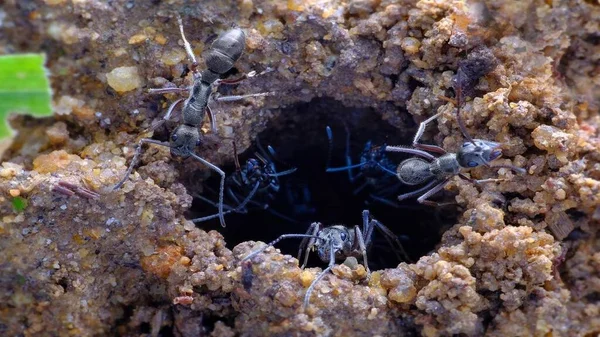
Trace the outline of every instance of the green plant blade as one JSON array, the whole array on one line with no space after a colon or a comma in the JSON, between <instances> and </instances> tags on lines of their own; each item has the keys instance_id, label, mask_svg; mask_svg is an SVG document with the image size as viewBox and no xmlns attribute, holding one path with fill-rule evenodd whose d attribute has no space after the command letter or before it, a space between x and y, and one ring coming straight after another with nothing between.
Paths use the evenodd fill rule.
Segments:
<instances>
[{"instance_id":1,"label":"green plant blade","mask_svg":"<svg viewBox=\"0 0 600 337\"><path fill-rule=\"evenodd\" d=\"M6 121L7 118L10 113L18 113L31 114L39 117L52 115L51 100L51 91L46 68L44 67L45 59L45 54L17 54L0 56L0 120L0 139L10 136L12 132Z\"/></svg>"}]
</instances>

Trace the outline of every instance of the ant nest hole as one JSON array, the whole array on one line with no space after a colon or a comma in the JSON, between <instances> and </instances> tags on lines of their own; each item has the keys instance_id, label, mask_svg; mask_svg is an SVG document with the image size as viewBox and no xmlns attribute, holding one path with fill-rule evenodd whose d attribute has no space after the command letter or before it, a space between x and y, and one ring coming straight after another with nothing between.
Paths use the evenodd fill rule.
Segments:
<instances>
[{"instance_id":1,"label":"ant nest hole","mask_svg":"<svg viewBox=\"0 0 600 337\"><path fill-rule=\"evenodd\" d=\"M362 152L369 141L373 147L384 145L410 145L417 127L409 114L400 112L406 125L397 128L384 121L377 109L345 107L341 102L330 99L316 99L308 103L300 103L283 109L252 142L252 146L238 155L242 169L249 158L257 158L256 154L270 146L275 150L275 156L271 156L277 172L281 172L296 168L295 172L279 177L280 188L267 203L264 195L256 195L264 207L268 203L268 209L259 209L258 205L250 206L246 214L233 213L226 215L227 227L222 229L217 218L196 225L206 230L216 230L222 233L229 249L244 241L258 241L269 242L283 234L304 234L312 222L320 222L325 226L340 224L352 227L356 225L362 226L362 210L368 209L373 217L389 228L400 240L412 262L432 251L439 242L444 231L456 223L457 213L456 206L438 208L422 205L413 200L398 201L396 195L419 188L400 185L396 177L388 173L385 188L375 187L379 179L365 179L360 175L360 168L353 169L354 182L350 179L348 171L326 172L327 162L334 168L347 166L346 153L350 155L352 164L360 163ZM382 235L375 230L368 263L373 270L395 267L400 263ZM196 196L189 214L191 219L216 214L216 208ZM202 196L216 202L219 183L218 177L213 176L204 183ZM285 254L296 256L300 242L299 238L280 241L276 246ZM403 154L388 152L387 156L395 166L408 157ZM230 177L236 170L233 153L230 161L221 166ZM433 200L446 200L453 197L441 191L434 196ZM308 266L323 266L314 253ZM225 204L232 206L236 205L226 193ZM326 130L327 125L331 130L332 137L331 148ZM187 177L187 181L202 179L199 172L197 177ZM427 134L424 139L431 142Z\"/></svg>"}]
</instances>

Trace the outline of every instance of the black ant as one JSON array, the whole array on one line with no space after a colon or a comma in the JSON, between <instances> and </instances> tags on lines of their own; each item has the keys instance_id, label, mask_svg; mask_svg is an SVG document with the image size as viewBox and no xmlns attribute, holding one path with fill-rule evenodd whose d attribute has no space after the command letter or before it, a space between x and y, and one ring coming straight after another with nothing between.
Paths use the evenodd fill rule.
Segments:
<instances>
[{"instance_id":1,"label":"black ant","mask_svg":"<svg viewBox=\"0 0 600 337\"><path fill-rule=\"evenodd\" d=\"M247 213L248 211L246 207L248 204L256 206L261 209L269 209L269 204L275 197L281 187L279 177L291 174L296 171L296 167L282 172L277 172L274 162L270 157L276 158L275 150L270 146L267 147L271 156L257 143L260 153L255 153L255 158L249 158L246 162L244 166L241 166L239 160L235 141L233 144L236 172L232 175L228 176L225 183L226 187L226 193L237 206L225 206L229 209L223 213L226 214L234 212L239 213ZM192 222L203 222L215 218L219 214L193 219ZM214 206L217 206L213 202L202 196L197 195L198 198ZM276 212L272 211L276 215L286 217ZM254 199L260 196L261 202Z\"/></svg>"},{"instance_id":2,"label":"black ant","mask_svg":"<svg viewBox=\"0 0 600 337\"><path fill-rule=\"evenodd\" d=\"M221 181L218 206L220 223L225 228L225 222L223 212L223 195L225 179L225 174L220 168L194 153L194 148L203 144L198 128L202 124L207 111L212 131L216 133L215 119L209 105L210 101L235 101L249 97L265 96L271 93L264 93L236 96L213 97L213 91L219 84L236 84L246 78L256 76L255 71L234 80L223 80L218 78L232 69L234 64L241 56L245 47L245 35L242 29L234 28L227 31L220 36L212 43L211 47L204 55L206 69L200 71L191 47L185 36L181 17L177 16L178 22L181 35L187 55L192 62L191 69L193 76L193 83L191 87L175 88L148 89L150 93L158 94L173 93L187 93L189 97L179 99L171 104L161 123L169 119L177 106L183 102L181 124L172 132L168 143L146 138L141 139L138 143L134 156L122 180L114 186L114 190L119 189L127 179L138 160L142 150L142 145L146 143L169 147L172 155L184 158L191 157L207 166L221 175Z\"/></svg>"},{"instance_id":3,"label":"black ant","mask_svg":"<svg viewBox=\"0 0 600 337\"><path fill-rule=\"evenodd\" d=\"M391 152L400 152L413 154L423 158L410 158L403 161L397 168L397 177L403 183L409 185L416 185L427 183L424 187L412 192L402 194L397 197L401 201L419 195L417 199L418 203L434 206L441 206L437 203L426 199L439 191L449 182L450 178L456 175L463 179L476 183L481 183L497 181L499 179L492 179L474 180L461 173L461 170L477 167L483 165L489 167L510 169L521 174L526 173L525 169L509 165L490 165L490 162L498 158L501 154L500 143L479 139L471 138L460 115L460 110L462 91L460 86L462 73L458 71L457 76L456 98L457 116L458 124L466 140L457 153L450 153L438 146L418 143L427 125L442 114L437 113L420 124L412 144L413 148L398 146L387 146L385 150ZM438 158L426 151L439 154Z\"/></svg>"},{"instance_id":4,"label":"black ant","mask_svg":"<svg viewBox=\"0 0 600 337\"><path fill-rule=\"evenodd\" d=\"M409 260L401 243L391 230L378 221L371 218L368 210L362 211L362 230L359 225L352 228L341 225L336 225L325 227L319 222L315 222L311 224L306 234L284 234L266 245L252 252L241 260L242 263L249 261L254 257L262 252L267 248L276 244L283 239L292 238L303 238L298 251L298 260L301 259L304 251L304 259L301 268L305 268L308 258L309 251L316 250L319 257L323 262L328 262L328 267L323 270L313 281L308 288L304 298L303 309L306 309L309 303L311 293L315 286L334 266L336 261L344 260L349 257L361 257L367 273L371 274L368 266L367 251L371 245L374 228L377 228L384 236L400 260ZM398 252L403 256L401 258Z\"/></svg>"}]
</instances>

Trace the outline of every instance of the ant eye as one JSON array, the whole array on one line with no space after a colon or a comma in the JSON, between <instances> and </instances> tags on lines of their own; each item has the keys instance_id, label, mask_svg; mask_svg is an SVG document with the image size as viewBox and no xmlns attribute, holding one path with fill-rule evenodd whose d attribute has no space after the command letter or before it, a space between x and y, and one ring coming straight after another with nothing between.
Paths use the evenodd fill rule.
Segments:
<instances>
[{"instance_id":1,"label":"ant eye","mask_svg":"<svg viewBox=\"0 0 600 337\"><path fill-rule=\"evenodd\" d=\"M347 238L347 234L345 233L341 233L340 235L340 239L343 241L345 241Z\"/></svg>"},{"instance_id":2,"label":"ant eye","mask_svg":"<svg viewBox=\"0 0 600 337\"><path fill-rule=\"evenodd\" d=\"M478 166L478 163L474 161L470 161L469 163L468 161L468 167L474 167Z\"/></svg>"},{"instance_id":3,"label":"ant eye","mask_svg":"<svg viewBox=\"0 0 600 337\"><path fill-rule=\"evenodd\" d=\"M178 135L177 134L173 134L171 137L172 141L176 141L178 139Z\"/></svg>"},{"instance_id":4,"label":"ant eye","mask_svg":"<svg viewBox=\"0 0 600 337\"><path fill-rule=\"evenodd\" d=\"M196 142L196 146L200 146L201 142L201 141L199 138Z\"/></svg>"}]
</instances>

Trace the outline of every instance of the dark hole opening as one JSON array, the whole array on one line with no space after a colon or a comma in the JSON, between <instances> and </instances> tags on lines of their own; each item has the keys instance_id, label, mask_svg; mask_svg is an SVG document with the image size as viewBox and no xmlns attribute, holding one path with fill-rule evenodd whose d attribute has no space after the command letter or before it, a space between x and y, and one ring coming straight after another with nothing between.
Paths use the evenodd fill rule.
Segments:
<instances>
[{"instance_id":1,"label":"dark hole opening","mask_svg":"<svg viewBox=\"0 0 600 337\"><path fill-rule=\"evenodd\" d=\"M269 242L284 234L304 234L312 222L320 222L325 226L341 224L351 227L358 225L362 227L362 210L369 210L372 216L396 234L413 262L433 250L445 230L456 222L456 207L437 208L421 205L414 200L398 202L396 198L398 194L413 191L419 187L400 186L386 198L400 207L393 207L371 199L370 194L378 194L369 186L355 193L364 180L359 178L352 184L346 171L329 173L325 171L329 149L329 143L325 129L328 125L332 128L333 138L330 167L346 166L346 138L345 123L350 133L350 154L353 165L359 163L361 154L367 142L371 141L373 146L410 144L416 125L403 129L398 129L383 121L375 109L367 108L350 108L330 99L319 99L303 103L284 109L279 117L270 122L266 130L258 135L258 140L264 149L269 145L275 149L277 157L275 163L278 173L296 167L294 173L279 178L281 187L274 200L269 203L269 208L299 223L283 219L269 211L254 209L245 214L226 214L227 228L222 228L216 218L196 225L207 230L215 229L223 234L230 249L243 241L258 241ZM380 232L374 230L373 244L367 253L371 270L393 267L400 263ZM216 208L196 198L189 215L194 218L216 213ZM301 239L286 239L275 245L284 253L296 256ZM242 167L247 159L255 156L259 149L256 143L238 157ZM391 153L387 155L394 163L394 168L408 156ZM218 178L212 177L204 185L214 191L218 191ZM311 253L309 266L322 265L315 253ZM222 167L228 175L235 172L234 162ZM448 200L442 191L434 196L432 200ZM204 193L204 197L216 201L217 193ZM393 183L397 183L397 178L390 175ZM359 174L359 169L354 169L354 175Z\"/></svg>"}]
</instances>

